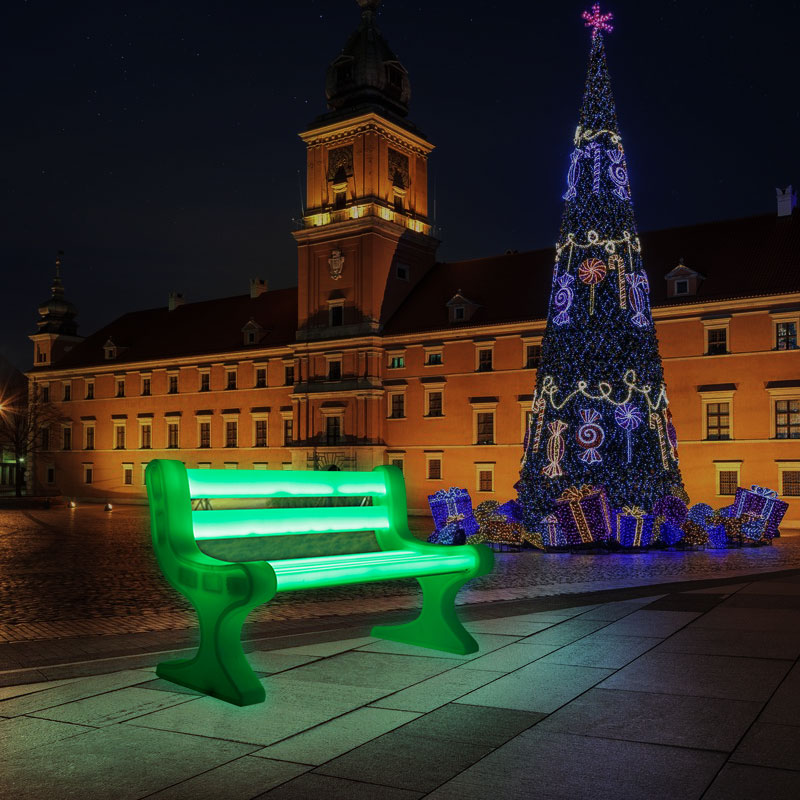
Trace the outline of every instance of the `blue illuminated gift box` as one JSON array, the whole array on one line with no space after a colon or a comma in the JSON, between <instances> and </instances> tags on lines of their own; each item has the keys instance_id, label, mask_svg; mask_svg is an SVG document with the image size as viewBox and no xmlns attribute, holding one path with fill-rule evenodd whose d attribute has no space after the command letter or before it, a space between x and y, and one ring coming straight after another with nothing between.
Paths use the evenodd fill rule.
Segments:
<instances>
[{"instance_id":1,"label":"blue illuminated gift box","mask_svg":"<svg viewBox=\"0 0 800 800\"><path fill-rule=\"evenodd\" d=\"M633 547L648 546L652 543L654 531L655 515L644 513L643 509L633 506L626 506L615 512L615 526L613 538L623 547Z\"/></svg>"},{"instance_id":2,"label":"blue illuminated gift box","mask_svg":"<svg viewBox=\"0 0 800 800\"><path fill-rule=\"evenodd\" d=\"M466 537L478 533L479 525L475 517L469 492L465 488L452 487L445 490L440 490L428 497L436 531L440 531L449 523L457 521L459 526L464 532Z\"/></svg>"}]
</instances>

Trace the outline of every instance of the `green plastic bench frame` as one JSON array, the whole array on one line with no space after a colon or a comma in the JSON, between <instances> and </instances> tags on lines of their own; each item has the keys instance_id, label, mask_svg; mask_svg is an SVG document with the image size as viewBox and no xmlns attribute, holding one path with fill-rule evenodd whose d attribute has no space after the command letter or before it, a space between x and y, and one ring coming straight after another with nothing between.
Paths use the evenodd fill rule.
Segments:
<instances>
[{"instance_id":1,"label":"green plastic bench frame","mask_svg":"<svg viewBox=\"0 0 800 800\"><path fill-rule=\"evenodd\" d=\"M241 628L249 611L282 591L416 576L422 588L423 604L418 617L408 623L373 627L371 636L458 654L469 654L480 648L456 616L455 595L464 582L493 570L493 551L482 545L444 546L419 541L408 531L405 481L397 466L380 466L369 472L272 471L268 470L187 470L181 461L157 459L147 464L146 477L154 551L167 581L193 605L199 616L200 642L194 658L159 663L156 674L165 679L240 706L263 702L267 693L247 661L241 643ZM199 550L196 539L238 536L263 536L374 529L380 552L282 560L234 562L215 559ZM320 497L372 496L373 506L192 510L192 498Z\"/></svg>"}]
</instances>

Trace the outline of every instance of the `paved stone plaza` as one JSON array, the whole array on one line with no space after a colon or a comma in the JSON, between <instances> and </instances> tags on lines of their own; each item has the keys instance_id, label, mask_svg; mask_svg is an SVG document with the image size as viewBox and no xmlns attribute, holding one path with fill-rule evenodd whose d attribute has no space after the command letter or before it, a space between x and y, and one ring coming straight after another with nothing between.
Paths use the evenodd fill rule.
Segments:
<instances>
[{"instance_id":1,"label":"paved stone plaza","mask_svg":"<svg viewBox=\"0 0 800 800\"><path fill-rule=\"evenodd\" d=\"M44 798L198 800L202 798L297 800L303 798L481 800L491 797L525 800L700 800L797 800L800 787L800 573L791 571L755 582L721 583L706 589L602 603L562 605L552 601L550 610L509 616L492 614L498 606L481 605L483 615L466 624L481 644L481 653L465 658L374 639L357 630L299 635L291 647L266 640L254 643L249 659L268 690L265 704L240 709L154 678L158 654L96 675L0 688L1 796L23 800Z\"/></svg>"},{"instance_id":2,"label":"paved stone plaza","mask_svg":"<svg viewBox=\"0 0 800 800\"><path fill-rule=\"evenodd\" d=\"M178 630L194 627L197 619L181 598L164 582L153 555L146 506L118 506L111 512L104 512L101 506L89 505L75 509L0 510L0 641L28 641L82 635ZM717 550L652 552L607 555L546 554L531 552L497 554L495 572L474 581L459 594L459 603L479 603L559 595L688 580L734 577L789 568L800 568L800 536L789 530L773 546L722 551ZM417 607L418 585L414 579L278 595L270 604L253 612L249 619L254 622L308 619ZM433 527L429 518L414 519L415 533L424 537Z\"/></svg>"}]
</instances>

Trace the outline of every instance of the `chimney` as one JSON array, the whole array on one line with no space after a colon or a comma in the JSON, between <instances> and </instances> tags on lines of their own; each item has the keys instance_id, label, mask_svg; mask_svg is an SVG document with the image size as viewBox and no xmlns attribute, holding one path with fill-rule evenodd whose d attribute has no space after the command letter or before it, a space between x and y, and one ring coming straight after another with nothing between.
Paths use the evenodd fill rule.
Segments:
<instances>
[{"instance_id":1,"label":"chimney","mask_svg":"<svg viewBox=\"0 0 800 800\"><path fill-rule=\"evenodd\" d=\"M168 309L170 312L173 311L180 306L184 304L184 299L182 293L172 291L169 293L168 300Z\"/></svg>"},{"instance_id":2,"label":"chimney","mask_svg":"<svg viewBox=\"0 0 800 800\"><path fill-rule=\"evenodd\" d=\"M268 284L266 280L261 278L251 278L249 283L250 287L250 298L255 299L268 291Z\"/></svg>"},{"instance_id":3,"label":"chimney","mask_svg":"<svg viewBox=\"0 0 800 800\"><path fill-rule=\"evenodd\" d=\"M778 217L782 217L791 216L794 208L797 202L797 197L791 185L782 190L776 187L777 207L777 213Z\"/></svg>"}]
</instances>

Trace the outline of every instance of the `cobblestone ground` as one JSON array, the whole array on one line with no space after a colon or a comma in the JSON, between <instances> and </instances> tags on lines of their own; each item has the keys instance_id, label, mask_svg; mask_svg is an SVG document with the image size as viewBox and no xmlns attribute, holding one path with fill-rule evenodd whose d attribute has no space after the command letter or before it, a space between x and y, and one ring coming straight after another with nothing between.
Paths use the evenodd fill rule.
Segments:
<instances>
[{"instance_id":1,"label":"cobblestone ground","mask_svg":"<svg viewBox=\"0 0 800 800\"><path fill-rule=\"evenodd\" d=\"M71 510L60 508L45 510L0 510L0 642L90 633L114 633L188 628L196 624L192 610L163 580L151 550L146 506L119 506L109 513L96 505ZM470 603L635 586L682 580L725 578L779 569L800 568L800 535L783 535L773 546L723 551L659 552L604 555L544 554L531 551L497 554L495 572L475 581L459 594L459 602ZM279 595L267 606L253 611L250 621L307 618L410 607L418 605L416 580L379 583ZM429 519L414 519L415 533L422 537L433 527Z\"/></svg>"}]
</instances>

